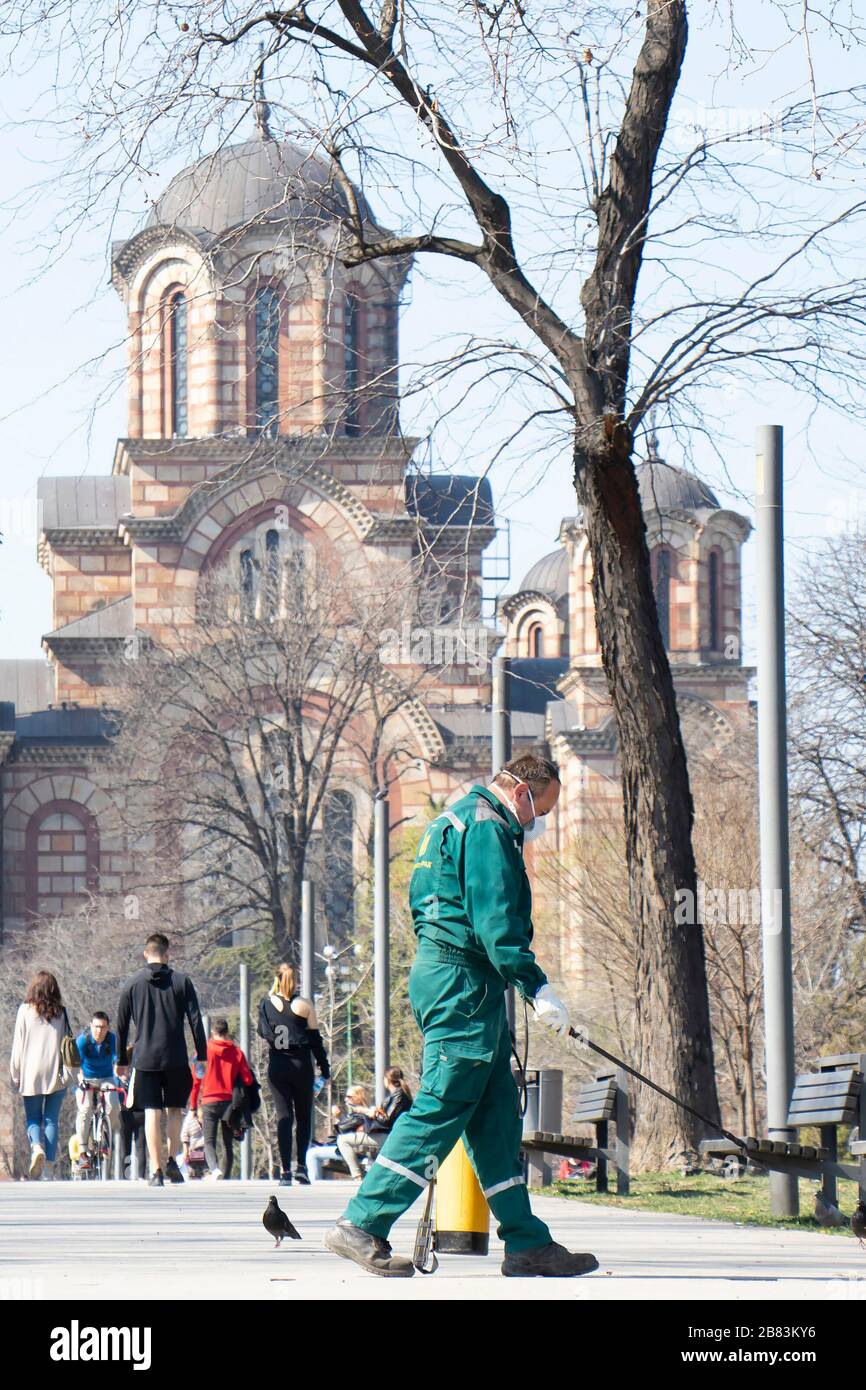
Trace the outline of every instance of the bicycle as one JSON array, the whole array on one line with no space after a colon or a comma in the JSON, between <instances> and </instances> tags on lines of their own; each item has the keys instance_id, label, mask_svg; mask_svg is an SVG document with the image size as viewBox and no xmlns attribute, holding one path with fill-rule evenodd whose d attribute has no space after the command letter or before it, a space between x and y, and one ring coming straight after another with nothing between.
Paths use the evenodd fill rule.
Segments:
<instances>
[{"instance_id":1,"label":"bicycle","mask_svg":"<svg viewBox=\"0 0 866 1390\"><path fill-rule=\"evenodd\" d=\"M79 1082L79 1089L85 1092L91 1089L95 1094L95 1101L90 1120L89 1136L81 1151L78 1163L79 1178L107 1180L111 1177L112 1129L107 1095L112 1092L119 1092L122 1088L113 1083L85 1081Z\"/></svg>"}]
</instances>

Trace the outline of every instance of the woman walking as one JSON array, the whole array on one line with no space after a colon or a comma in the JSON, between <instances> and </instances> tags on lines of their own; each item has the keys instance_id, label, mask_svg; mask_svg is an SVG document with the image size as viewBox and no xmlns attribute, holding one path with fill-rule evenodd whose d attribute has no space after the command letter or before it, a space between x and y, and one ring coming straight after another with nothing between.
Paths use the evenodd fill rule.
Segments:
<instances>
[{"instance_id":1,"label":"woman walking","mask_svg":"<svg viewBox=\"0 0 866 1390\"><path fill-rule=\"evenodd\" d=\"M57 979L48 971L39 971L31 981L26 996L17 1013L10 1066L12 1088L22 1095L31 1150L29 1173L30 1180L52 1179L58 1144L58 1118L66 1091L67 1079L61 1053L61 1045L69 1026Z\"/></svg>"},{"instance_id":2,"label":"woman walking","mask_svg":"<svg viewBox=\"0 0 866 1390\"><path fill-rule=\"evenodd\" d=\"M296 1132L296 1156L293 1179L302 1184L310 1183L305 1160L311 1137L313 1094L313 1058L317 1063L324 1081L330 1077L329 1063L318 1026L313 1002L300 997L296 990L294 971L291 965L282 962L277 968L271 991L262 1001L259 1010L258 1031L269 1047L268 1079L277 1117L277 1139L281 1165L280 1186L292 1184L292 1133Z\"/></svg>"}]
</instances>

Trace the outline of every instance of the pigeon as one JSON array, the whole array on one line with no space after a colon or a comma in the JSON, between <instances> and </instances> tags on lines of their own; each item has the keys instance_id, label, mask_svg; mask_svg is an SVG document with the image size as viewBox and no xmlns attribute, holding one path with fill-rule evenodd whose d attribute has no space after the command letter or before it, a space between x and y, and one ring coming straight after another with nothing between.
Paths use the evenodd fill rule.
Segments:
<instances>
[{"instance_id":1,"label":"pigeon","mask_svg":"<svg viewBox=\"0 0 866 1390\"><path fill-rule=\"evenodd\" d=\"M866 1202L860 1200L850 1219L851 1230L858 1239L862 1246L866 1235Z\"/></svg>"},{"instance_id":2,"label":"pigeon","mask_svg":"<svg viewBox=\"0 0 866 1390\"><path fill-rule=\"evenodd\" d=\"M262 1220L265 1228L275 1239L275 1249L279 1248L284 1238L301 1239L300 1235L278 1203L277 1198L272 1196L264 1213Z\"/></svg>"},{"instance_id":3,"label":"pigeon","mask_svg":"<svg viewBox=\"0 0 866 1390\"><path fill-rule=\"evenodd\" d=\"M820 1188L815 1194L815 1219L820 1226L827 1228L840 1227L847 1224L846 1219L837 1206L825 1198Z\"/></svg>"}]
</instances>

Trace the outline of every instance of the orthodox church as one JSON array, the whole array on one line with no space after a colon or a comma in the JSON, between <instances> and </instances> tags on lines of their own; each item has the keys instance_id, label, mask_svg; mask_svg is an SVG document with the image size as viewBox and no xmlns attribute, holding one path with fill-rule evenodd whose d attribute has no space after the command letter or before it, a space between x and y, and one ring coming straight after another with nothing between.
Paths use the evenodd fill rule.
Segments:
<instances>
[{"instance_id":1,"label":"orthodox church","mask_svg":"<svg viewBox=\"0 0 866 1390\"><path fill-rule=\"evenodd\" d=\"M397 677L412 675L414 695L398 715L403 740L414 753L391 788L391 823L418 818L490 772L490 658L500 647L510 659L513 749L545 748L562 768L563 793L550 846L562 846L575 826L619 811L616 740L593 621L587 541L579 516L563 520L556 549L535 564L514 593L498 601L495 624L482 621L482 556L496 534L493 498L487 479L426 471L412 463L416 444L399 429L398 314L409 262L389 259L347 271L338 257L348 195L325 160L272 138L264 118L255 138L208 155L172 179L137 232L112 247L112 279L128 324L128 426L105 476L43 478L37 559L51 579L53 610L42 661L0 661L0 793L2 797L2 929L7 942L37 918L72 913L92 893L124 893L136 871L122 831L124 788L114 785L108 758L115 659L139 639L165 644L191 611L197 585L213 566L227 566L252 602L262 580L257 555L278 557L303 537L314 537L357 565L419 575L418 625L423 628L428 573L446 595L435 620L460 632L455 660L418 675L415 645L385 655ZM654 449L639 471L660 619L673 666L687 742L732 738L748 706L748 672L740 662L740 552L751 526L692 475L661 460ZM369 794L346 766L339 792L349 810L347 833L363 845L369 820ZM375 228L374 213L356 191L361 216Z\"/></svg>"}]
</instances>

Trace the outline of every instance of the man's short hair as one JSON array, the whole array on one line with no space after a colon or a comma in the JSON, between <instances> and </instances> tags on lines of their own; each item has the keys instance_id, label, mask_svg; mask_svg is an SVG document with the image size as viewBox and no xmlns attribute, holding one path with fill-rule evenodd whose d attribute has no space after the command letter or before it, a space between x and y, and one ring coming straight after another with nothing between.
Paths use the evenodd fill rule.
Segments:
<instances>
[{"instance_id":1,"label":"man's short hair","mask_svg":"<svg viewBox=\"0 0 866 1390\"><path fill-rule=\"evenodd\" d=\"M506 789L513 785L515 781L525 782L534 795L542 793L551 781L560 782L559 772L555 763L545 757L532 754L524 754L503 765L494 778L493 783Z\"/></svg>"},{"instance_id":2,"label":"man's short hair","mask_svg":"<svg viewBox=\"0 0 866 1390\"><path fill-rule=\"evenodd\" d=\"M103 1022L108 1025L110 1021L108 1014L102 1011L95 1011L92 1015L91 1021L97 1021Z\"/></svg>"},{"instance_id":3,"label":"man's short hair","mask_svg":"<svg viewBox=\"0 0 866 1390\"><path fill-rule=\"evenodd\" d=\"M224 1018L220 1017L213 1020L211 1024L211 1032L218 1037L224 1037L228 1036L229 1030L229 1026L228 1021Z\"/></svg>"},{"instance_id":4,"label":"man's short hair","mask_svg":"<svg viewBox=\"0 0 866 1390\"><path fill-rule=\"evenodd\" d=\"M151 934L147 939L145 943L144 950L145 955L154 955L164 960L169 951L169 940L164 934L156 932Z\"/></svg>"}]
</instances>

